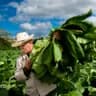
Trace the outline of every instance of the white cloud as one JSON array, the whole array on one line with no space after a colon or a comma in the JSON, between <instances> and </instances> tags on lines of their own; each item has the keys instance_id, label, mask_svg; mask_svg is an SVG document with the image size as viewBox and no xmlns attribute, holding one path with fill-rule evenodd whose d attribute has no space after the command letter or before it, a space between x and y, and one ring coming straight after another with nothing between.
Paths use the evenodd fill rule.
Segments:
<instances>
[{"instance_id":1,"label":"white cloud","mask_svg":"<svg viewBox=\"0 0 96 96\"><path fill-rule=\"evenodd\" d=\"M21 14L19 15L14 16L16 17L9 18L9 21L15 22L16 21L20 22L24 21L22 22L29 21L31 20L31 16Z\"/></svg>"},{"instance_id":2,"label":"white cloud","mask_svg":"<svg viewBox=\"0 0 96 96\"><path fill-rule=\"evenodd\" d=\"M29 30L36 29L36 26L32 25L29 23L22 23L24 24L20 24L20 27L24 29L25 30Z\"/></svg>"},{"instance_id":3,"label":"white cloud","mask_svg":"<svg viewBox=\"0 0 96 96\"><path fill-rule=\"evenodd\" d=\"M87 19L86 20L90 22L96 26L96 16L92 16Z\"/></svg>"},{"instance_id":4,"label":"white cloud","mask_svg":"<svg viewBox=\"0 0 96 96\"><path fill-rule=\"evenodd\" d=\"M34 30L40 28L46 29L47 28L52 27L52 26L49 22L45 23L39 23L41 22L34 24L35 25L28 23L26 23L20 24L20 27L26 30Z\"/></svg>"},{"instance_id":5,"label":"white cloud","mask_svg":"<svg viewBox=\"0 0 96 96\"><path fill-rule=\"evenodd\" d=\"M19 6L20 5L16 2L12 2L7 5L15 8L18 8Z\"/></svg>"},{"instance_id":6,"label":"white cloud","mask_svg":"<svg viewBox=\"0 0 96 96\"><path fill-rule=\"evenodd\" d=\"M47 35L48 34L48 30L51 28L52 28L52 26L50 22L42 23L41 22L34 24L26 23L20 24L20 26L24 31L28 31L30 33L35 34L35 36Z\"/></svg>"},{"instance_id":7,"label":"white cloud","mask_svg":"<svg viewBox=\"0 0 96 96\"><path fill-rule=\"evenodd\" d=\"M53 19L51 18L57 17L55 18L60 18L63 20L59 21L60 20L56 21L57 23L61 25L63 22L64 24L64 20L72 16L82 14L86 12L90 9L92 9L95 14L96 8L96 0L69 0L71 1L67 0L24 0L19 4L15 2L11 2L10 4L7 4L12 7L16 8L16 16L9 18L10 21L19 21L20 24L21 22L20 26L22 29L22 30L31 32L35 34L35 37L37 33L38 35L38 36L42 34L42 35L46 35L52 27L51 23L49 22ZM93 17L88 18L89 21L95 24L96 18L95 16L91 16ZM38 19L39 18L45 20L46 20L48 21L44 23L44 20L43 23L39 22L39 20L36 20L37 18ZM35 22L34 20L33 22L35 24L31 24L28 22L30 22L35 18Z\"/></svg>"},{"instance_id":8,"label":"white cloud","mask_svg":"<svg viewBox=\"0 0 96 96\"><path fill-rule=\"evenodd\" d=\"M13 4L11 3L10 5L16 8L17 8L16 15L15 17L11 18L11 20L15 21L13 20L20 21L18 20L24 21L22 20L27 21L28 19L28 22L31 18L32 17L40 17L40 16L45 18L49 17L51 18L56 17L67 18L71 16L80 14L85 12L89 10L89 9L93 9L94 12L96 9L96 0L71 0L69 3L69 0L41 0L43 1L39 0L24 0L23 2L19 4L19 5L13 2ZM22 17L21 19L19 18Z\"/></svg>"}]
</instances>

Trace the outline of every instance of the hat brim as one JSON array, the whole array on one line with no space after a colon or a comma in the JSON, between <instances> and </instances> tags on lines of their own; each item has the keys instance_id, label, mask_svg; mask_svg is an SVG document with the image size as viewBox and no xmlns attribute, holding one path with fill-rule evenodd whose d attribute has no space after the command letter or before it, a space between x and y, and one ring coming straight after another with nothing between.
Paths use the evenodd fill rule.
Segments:
<instances>
[{"instance_id":1,"label":"hat brim","mask_svg":"<svg viewBox=\"0 0 96 96\"><path fill-rule=\"evenodd\" d=\"M20 41L14 41L16 42L12 43L12 47L18 47L27 42L31 40L33 40L33 36L30 36L28 39Z\"/></svg>"}]
</instances>

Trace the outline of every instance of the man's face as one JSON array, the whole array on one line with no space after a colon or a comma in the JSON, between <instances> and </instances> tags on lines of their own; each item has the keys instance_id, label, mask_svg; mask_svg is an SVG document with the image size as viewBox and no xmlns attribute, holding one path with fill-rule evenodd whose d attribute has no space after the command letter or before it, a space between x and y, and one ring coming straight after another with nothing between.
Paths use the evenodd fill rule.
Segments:
<instances>
[{"instance_id":1,"label":"man's face","mask_svg":"<svg viewBox=\"0 0 96 96\"><path fill-rule=\"evenodd\" d=\"M32 52L33 46L33 45L32 41L29 41L24 44L20 46L20 48L22 52L23 53L27 54Z\"/></svg>"}]
</instances>

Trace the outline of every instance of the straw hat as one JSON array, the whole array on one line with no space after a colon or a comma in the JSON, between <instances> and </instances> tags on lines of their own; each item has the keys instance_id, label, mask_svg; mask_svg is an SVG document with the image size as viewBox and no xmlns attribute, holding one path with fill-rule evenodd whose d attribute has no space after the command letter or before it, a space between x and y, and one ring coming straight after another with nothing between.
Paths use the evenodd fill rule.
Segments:
<instances>
[{"instance_id":1,"label":"straw hat","mask_svg":"<svg viewBox=\"0 0 96 96\"><path fill-rule=\"evenodd\" d=\"M16 47L20 46L28 41L32 40L34 35L32 35L34 34L30 35L26 32L21 32L17 34L16 39L12 44L12 47Z\"/></svg>"}]
</instances>

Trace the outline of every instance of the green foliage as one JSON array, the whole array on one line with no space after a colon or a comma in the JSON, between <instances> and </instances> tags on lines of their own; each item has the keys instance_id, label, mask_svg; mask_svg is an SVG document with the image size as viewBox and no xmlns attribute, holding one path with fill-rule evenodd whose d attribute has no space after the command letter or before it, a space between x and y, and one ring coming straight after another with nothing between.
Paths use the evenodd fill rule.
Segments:
<instances>
[{"instance_id":1,"label":"green foliage","mask_svg":"<svg viewBox=\"0 0 96 96\"><path fill-rule=\"evenodd\" d=\"M32 61L32 71L33 69L38 78L44 82L57 84L57 88L55 91L56 94L53 96L96 96L96 28L93 24L89 23L86 21L84 20L92 14L91 9L90 11L82 15L73 17L68 19L67 21L58 28L51 32L51 34L49 34L49 37L47 37L35 40L34 45L33 51L30 57ZM13 78L15 67L15 60L18 55L19 51L16 49L13 50L9 45L8 46L10 50L0 50L0 60L0 86L2 89L1 91L0 89L0 94L5 94L5 96L8 94L9 96L12 96L12 92L15 93L16 96L22 96L23 92L20 90L23 90L24 86L15 80ZM53 38L55 32L59 32L60 38L59 40L55 38ZM7 41L7 43L3 45L5 45L9 44Z\"/></svg>"},{"instance_id":2,"label":"green foliage","mask_svg":"<svg viewBox=\"0 0 96 96\"><path fill-rule=\"evenodd\" d=\"M92 10L90 10L86 13L78 16L75 16L71 18L70 18L62 25L66 26L64 25L74 22L79 22L84 20L90 16L92 15Z\"/></svg>"},{"instance_id":3,"label":"green foliage","mask_svg":"<svg viewBox=\"0 0 96 96\"><path fill-rule=\"evenodd\" d=\"M10 35L10 33L2 29L0 29L0 37L8 38Z\"/></svg>"},{"instance_id":4,"label":"green foliage","mask_svg":"<svg viewBox=\"0 0 96 96\"><path fill-rule=\"evenodd\" d=\"M1 95L0 96L14 96L12 95L17 96L23 96L22 90L21 88L25 87L24 86L23 82L22 84L21 84L15 80L14 75L16 65L15 61L16 63L16 59L20 52L18 50L14 49L14 50L9 48L9 50L0 50L0 54L1 52L0 57L0 94L3 94ZM21 94L22 92L22 95L19 94ZM16 95L17 94L19 95Z\"/></svg>"},{"instance_id":5,"label":"green foliage","mask_svg":"<svg viewBox=\"0 0 96 96\"><path fill-rule=\"evenodd\" d=\"M11 46L10 42L9 42L5 39L4 38L0 38L0 50L7 50L11 48Z\"/></svg>"},{"instance_id":6,"label":"green foliage","mask_svg":"<svg viewBox=\"0 0 96 96\"><path fill-rule=\"evenodd\" d=\"M95 91L90 90L95 87L96 79L96 70L95 72L96 64L96 31L95 33L96 27L92 24L84 20L88 18L87 17L91 16L92 13L91 10L89 12L79 16L77 16L70 18L63 24L58 28L52 31L50 35L49 33L49 40L47 37L48 42L46 42L45 47L42 43L41 45L38 49L34 47L34 51L36 49L36 50L40 49L39 54L35 54L38 56L34 58L34 54L31 54L31 58L33 66L33 70L37 73L38 70L38 72L37 76L39 76L39 79L44 80L44 78L46 82L49 82L49 80L45 78L49 77L51 80L51 81L56 83L58 87L56 92L58 96L93 96L91 95L95 96L96 94ZM58 32L60 36L60 39L58 39L54 38L55 31L56 32ZM40 42L44 41L45 38L44 38L40 40L42 41ZM35 70L34 67L34 66L38 66L38 68L35 67ZM32 60L32 58L33 56L34 60ZM45 68L42 69L42 66L43 67ZM35 41L38 42L38 41L39 40ZM41 74L42 72L43 76ZM87 90L88 92L85 91ZM46 67L46 71L45 69ZM93 95L94 93L95 95ZM41 70L40 68L41 67Z\"/></svg>"}]
</instances>

